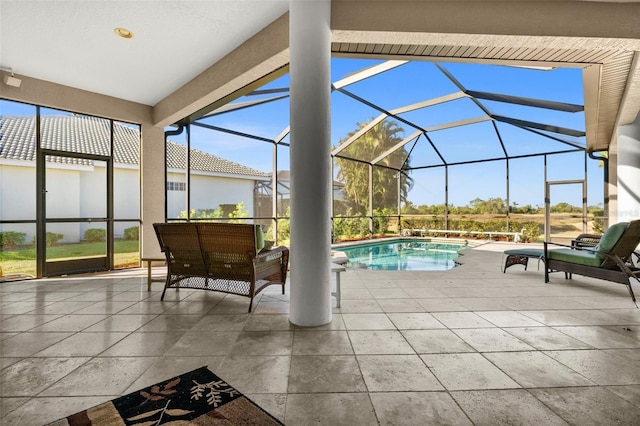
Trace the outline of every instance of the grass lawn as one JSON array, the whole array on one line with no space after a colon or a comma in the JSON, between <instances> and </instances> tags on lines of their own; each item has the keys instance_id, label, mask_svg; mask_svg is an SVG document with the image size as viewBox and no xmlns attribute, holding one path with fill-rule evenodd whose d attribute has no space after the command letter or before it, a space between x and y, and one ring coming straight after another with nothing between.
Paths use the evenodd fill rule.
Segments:
<instances>
[{"instance_id":1,"label":"grass lawn","mask_svg":"<svg viewBox=\"0 0 640 426\"><path fill-rule=\"evenodd\" d=\"M12 250L0 251L0 265L5 275L12 274L27 274L36 276L36 258L35 247L27 247L25 248L17 248ZM87 257L104 256L106 253L106 242L92 242L90 243L62 244L52 247L47 247L46 251L48 260L60 260ZM140 265L139 240L116 240L115 247L114 263L116 268L131 267L136 267Z\"/></svg>"}]
</instances>

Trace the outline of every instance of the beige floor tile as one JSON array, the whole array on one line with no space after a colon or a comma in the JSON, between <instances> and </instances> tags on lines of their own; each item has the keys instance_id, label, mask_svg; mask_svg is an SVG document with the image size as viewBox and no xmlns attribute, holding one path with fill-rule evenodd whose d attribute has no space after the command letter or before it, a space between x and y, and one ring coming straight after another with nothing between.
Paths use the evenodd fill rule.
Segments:
<instances>
[{"instance_id":1,"label":"beige floor tile","mask_svg":"<svg viewBox=\"0 0 640 426\"><path fill-rule=\"evenodd\" d=\"M61 317L63 315L53 314L36 315L28 314L23 315L16 315L4 320L0 321L0 331L5 332L20 332L27 331L46 323Z\"/></svg>"},{"instance_id":2,"label":"beige floor tile","mask_svg":"<svg viewBox=\"0 0 640 426\"><path fill-rule=\"evenodd\" d=\"M613 349L603 350L607 353L617 357L628 362L632 364L640 365L640 349L636 348L631 349Z\"/></svg>"},{"instance_id":3,"label":"beige floor tile","mask_svg":"<svg viewBox=\"0 0 640 426\"><path fill-rule=\"evenodd\" d=\"M448 353L471 352L475 352L475 350L463 340L450 330L446 329L437 329L435 330L401 330L403 335L416 352L420 354L435 353Z\"/></svg>"},{"instance_id":4,"label":"beige floor tile","mask_svg":"<svg viewBox=\"0 0 640 426\"><path fill-rule=\"evenodd\" d=\"M346 331L328 331L306 330L296 330L294 334L292 351L293 355L349 355L354 353L349 337Z\"/></svg>"},{"instance_id":5,"label":"beige floor tile","mask_svg":"<svg viewBox=\"0 0 640 426\"><path fill-rule=\"evenodd\" d=\"M290 356L277 356L273 355L263 356L246 356L237 355L233 356L227 356L214 373L244 394L255 393L286 393L287 391L290 367Z\"/></svg>"},{"instance_id":6,"label":"beige floor tile","mask_svg":"<svg viewBox=\"0 0 640 426\"><path fill-rule=\"evenodd\" d=\"M342 299L340 311L344 314L359 313L382 313L383 311L380 305L377 300L372 299L366 300L346 300Z\"/></svg>"},{"instance_id":7,"label":"beige floor tile","mask_svg":"<svg viewBox=\"0 0 640 426\"><path fill-rule=\"evenodd\" d=\"M422 359L431 371L444 386L448 390L467 390L498 389L519 388L520 386L481 355L476 353L461 353L459 354L437 354L421 355Z\"/></svg>"},{"instance_id":8,"label":"beige floor tile","mask_svg":"<svg viewBox=\"0 0 640 426\"><path fill-rule=\"evenodd\" d=\"M515 327L511 328L506 328L505 331L539 350L583 349L593 349L591 345L569 336L561 332L549 327L530 327L518 328Z\"/></svg>"},{"instance_id":9,"label":"beige floor tile","mask_svg":"<svg viewBox=\"0 0 640 426\"><path fill-rule=\"evenodd\" d=\"M335 425L368 426L377 424L375 413L369 397L366 393L327 393L323 394L292 394L288 396L285 418L286 426L311 425Z\"/></svg>"},{"instance_id":10,"label":"beige floor tile","mask_svg":"<svg viewBox=\"0 0 640 426\"><path fill-rule=\"evenodd\" d=\"M251 400L267 412L284 424L287 398L287 394L282 393L272 394L245 394L245 396Z\"/></svg>"},{"instance_id":11,"label":"beige floor tile","mask_svg":"<svg viewBox=\"0 0 640 426\"><path fill-rule=\"evenodd\" d=\"M296 327L289 321L289 314L270 314L266 315L250 315L244 324L242 330L247 331L285 331L292 330ZM230 327L229 326L228 330L235 329ZM207 316L210 317L218 317L216 316Z\"/></svg>"},{"instance_id":12,"label":"beige floor tile","mask_svg":"<svg viewBox=\"0 0 640 426\"><path fill-rule=\"evenodd\" d=\"M94 358L88 361L42 392L40 396L76 396L99 395L120 395L155 362L156 358L152 357L110 357L108 358ZM69 358L74 360L79 358Z\"/></svg>"},{"instance_id":13,"label":"beige floor tile","mask_svg":"<svg viewBox=\"0 0 640 426\"><path fill-rule=\"evenodd\" d=\"M416 354L401 332L394 330L362 330L360 331L350 331L348 332L354 352L359 355L364 354L373 354L377 355L394 354Z\"/></svg>"},{"instance_id":14,"label":"beige floor tile","mask_svg":"<svg viewBox=\"0 0 640 426\"><path fill-rule=\"evenodd\" d=\"M119 312L119 314L124 315L158 315L164 313L170 309L171 307L175 306L176 302L160 301L154 298L152 301L145 301L139 302Z\"/></svg>"},{"instance_id":15,"label":"beige floor tile","mask_svg":"<svg viewBox=\"0 0 640 426\"><path fill-rule=\"evenodd\" d=\"M377 288L373 289L368 290L375 299L405 299L410 297L406 292L401 289L397 288Z\"/></svg>"},{"instance_id":16,"label":"beige floor tile","mask_svg":"<svg viewBox=\"0 0 640 426\"><path fill-rule=\"evenodd\" d=\"M492 312L477 312L477 314L486 320L499 327L529 327L542 326L545 325L528 317L520 313L511 311L494 311Z\"/></svg>"},{"instance_id":17,"label":"beige floor tile","mask_svg":"<svg viewBox=\"0 0 640 426\"><path fill-rule=\"evenodd\" d=\"M390 298L386 299L382 298L377 300L378 303L382 309L385 313L402 312L425 312L425 308L413 299L394 299Z\"/></svg>"},{"instance_id":18,"label":"beige floor tile","mask_svg":"<svg viewBox=\"0 0 640 426\"><path fill-rule=\"evenodd\" d=\"M288 302L282 301L265 301L265 297L253 308L255 314L288 314L290 305Z\"/></svg>"},{"instance_id":19,"label":"beige floor tile","mask_svg":"<svg viewBox=\"0 0 640 426\"><path fill-rule=\"evenodd\" d=\"M135 331L156 317L158 315L150 314L143 314L141 315L122 315L112 316L85 329L82 331L89 332L116 332Z\"/></svg>"},{"instance_id":20,"label":"beige floor tile","mask_svg":"<svg viewBox=\"0 0 640 426\"><path fill-rule=\"evenodd\" d=\"M382 392L369 394L378 418L381 425L398 426L429 425L472 425L468 418L447 392L395 392L387 393Z\"/></svg>"},{"instance_id":21,"label":"beige floor tile","mask_svg":"<svg viewBox=\"0 0 640 426\"><path fill-rule=\"evenodd\" d=\"M640 424L640 409L604 388L587 387L581 388L533 389L529 391L537 398L572 425L635 425Z\"/></svg>"},{"instance_id":22,"label":"beige floor tile","mask_svg":"<svg viewBox=\"0 0 640 426\"><path fill-rule=\"evenodd\" d=\"M484 356L523 387L528 388L581 386L591 386L595 384L573 370L541 352L500 352L496 353L486 353Z\"/></svg>"},{"instance_id":23,"label":"beige floor tile","mask_svg":"<svg viewBox=\"0 0 640 426\"><path fill-rule=\"evenodd\" d=\"M140 356L161 356L179 340L183 336L184 332L133 332L101 354L101 356L113 357Z\"/></svg>"},{"instance_id":24,"label":"beige floor tile","mask_svg":"<svg viewBox=\"0 0 640 426\"><path fill-rule=\"evenodd\" d=\"M172 357L184 356L187 354L191 356L203 356L224 355L228 354L239 336L240 332L236 331L229 331L227 332L221 331L219 332L187 332L183 334L162 352L162 348L159 349L157 354ZM150 334L148 333L139 333L142 334Z\"/></svg>"},{"instance_id":25,"label":"beige floor tile","mask_svg":"<svg viewBox=\"0 0 640 426\"><path fill-rule=\"evenodd\" d=\"M160 315L144 325L137 331L142 332L157 332L180 331L190 331L204 316L200 314L190 315L167 315Z\"/></svg>"},{"instance_id":26,"label":"beige floor tile","mask_svg":"<svg viewBox=\"0 0 640 426\"><path fill-rule=\"evenodd\" d=\"M495 352L518 351L523 351L534 350L534 348L526 343L503 330L498 328L484 328L480 329L456 329L452 331L479 352Z\"/></svg>"},{"instance_id":27,"label":"beige floor tile","mask_svg":"<svg viewBox=\"0 0 640 426\"><path fill-rule=\"evenodd\" d=\"M20 357L11 358L7 357L0 357L0 370L1 370L22 360L24 358Z\"/></svg>"},{"instance_id":28,"label":"beige floor tile","mask_svg":"<svg viewBox=\"0 0 640 426\"><path fill-rule=\"evenodd\" d=\"M432 315L433 314L428 313L416 312L418 313L391 313L387 314L388 318L392 321L397 328L401 330L418 329L438 329L447 328Z\"/></svg>"},{"instance_id":29,"label":"beige floor tile","mask_svg":"<svg viewBox=\"0 0 640 426\"><path fill-rule=\"evenodd\" d=\"M632 404L640 410L640 385L630 385L626 386L609 386L605 388L614 393L628 402Z\"/></svg>"},{"instance_id":30,"label":"beige floor tile","mask_svg":"<svg viewBox=\"0 0 640 426\"><path fill-rule=\"evenodd\" d=\"M426 391L439 390L443 390L442 386L417 355L358 355L357 357L364 380L370 392Z\"/></svg>"},{"instance_id":31,"label":"beige floor tile","mask_svg":"<svg viewBox=\"0 0 640 426\"><path fill-rule=\"evenodd\" d=\"M355 355L324 355L322 356L292 356L291 361L288 389L289 393L365 392L366 388Z\"/></svg>"},{"instance_id":32,"label":"beige floor tile","mask_svg":"<svg viewBox=\"0 0 640 426\"><path fill-rule=\"evenodd\" d=\"M29 313L36 314L56 314L65 315L73 313L90 305L95 302L61 301L59 302L54 302L37 308Z\"/></svg>"},{"instance_id":33,"label":"beige floor tile","mask_svg":"<svg viewBox=\"0 0 640 426\"><path fill-rule=\"evenodd\" d=\"M35 332L61 332L65 331L72 332L76 332L84 330L109 317L109 314L87 315L77 315L73 314L71 315L66 315L42 325L34 328L28 331Z\"/></svg>"},{"instance_id":34,"label":"beige floor tile","mask_svg":"<svg viewBox=\"0 0 640 426\"><path fill-rule=\"evenodd\" d=\"M477 314L472 312L438 312L433 314L436 319L437 319L449 328L482 328L484 327L489 328L495 326L481 317Z\"/></svg>"},{"instance_id":35,"label":"beige floor tile","mask_svg":"<svg viewBox=\"0 0 640 426\"><path fill-rule=\"evenodd\" d=\"M566 351L548 351L544 353L582 375L592 381L600 385L623 385L640 384L640 369L636 368L630 368L630 363L606 352L598 350L568 350Z\"/></svg>"},{"instance_id":36,"label":"beige floor tile","mask_svg":"<svg viewBox=\"0 0 640 426\"><path fill-rule=\"evenodd\" d=\"M539 322L548 326L569 326L588 325L588 321L572 316L571 311L538 310L534 311L521 311L522 314Z\"/></svg>"},{"instance_id":37,"label":"beige floor tile","mask_svg":"<svg viewBox=\"0 0 640 426\"><path fill-rule=\"evenodd\" d=\"M447 298L425 298L423 299L416 299L417 302L424 307L427 312L454 312L469 311L469 309L465 307L455 300Z\"/></svg>"},{"instance_id":38,"label":"beige floor tile","mask_svg":"<svg viewBox=\"0 0 640 426\"><path fill-rule=\"evenodd\" d=\"M110 314L114 314L124 310L131 306L136 302L126 301L121 302L115 301L100 301L74 312L75 315L89 315Z\"/></svg>"},{"instance_id":39,"label":"beige floor tile","mask_svg":"<svg viewBox=\"0 0 640 426\"><path fill-rule=\"evenodd\" d=\"M64 397L40 397L31 399L27 402L7 415L3 414L2 425L8 426L43 425L68 416L112 399L112 397L104 396L90 396L70 397L66 396Z\"/></svg>"},{"instance_id":40,"label":"beige floor tile","mask_svg":"<svg viewBox=\"0 0 640 426\"><path fill-rule=\"evenodd\" d=\"M11 412L17 409L22 406L29 401L30 397L0 397L0 412L2 415L2 419L5 423ZM17 416L20 417L20 415Z\"/></svg>"},{"instance_id":41,"label":"beige floor tile","mask_svg":"<svg viewBox=\"0 0 640 426\"><path fill-rule=\"evenodd\" d=\"M233 355L291 355L293 340L293 331L249 332L244 331L239 333L235 343L233 343L229 353Z\"/></svg>"},{"instance_id":42,"label":"beige floor tile","mask_svg":"<svg viewBox=\"0 0 640 426\"><path fill-rule=\"evenodd\" d=\"M450 394L473 422L473 424L480 426L509 425L568 425L565 421L525 390L514 390L455 391Z\"/></svg>"},{"instance_id":43,"label":"beige floor tile","mask_svg":"<svg viewBox=\"0 0 640 426\"><path fill-rule=\"evenodd\" d=\"M341 288L341 300L360 300L373 299L373 296L368 289L364 288Z\"/></svg>"},{"instance_id":44,"label":"beige floor tile","mask_svg":"<svg viewBox=\"0 0 640 426\"><path fill-rule=\"evenodd\" d=\"M157 358L151 366L122 393L128 394L160 382L165 381L177 376L205 366L214 373L225 357L221 356L179 356L177 357L163 357Z\"/></svg>"},{"instance_id":45,"label":"beige floor tile","mask_svg":"<svg viewBox=\"0 0 640 426\"><path fill-rule=\"evenodd\" d=\"M65 357L88 356L94 356L98 355L130 334L126 332L116 333L117 332L102 333L80 332L73 335L35 354L36 357Z\"/></svg>"},{"instance_id":46,"label":"beige floor tile","mask_svg":"<svg viewBox=\"0 0 640 426\"><path fill-rule=\"evenodd\" d=\"M192 331L241 331L245 326L249 318L249 314L239 314L237 315L213 315L197 316L201 319L195 323L189 330Z\"/></svg>"},{"instance_id":47,"label":"beige floor tile","mask_svg":"<svg viewBox=\"0 0 640 426\"><path fill-rule=\"evenodd\" d=\"M602 349L625 348L640 348L640 341L632 336L627 336L606 327L598 326L579 326L575 327L553 327L557 330L572 337L582 341L596 348Z\"/></svg>"},{"instance_id":48,"label":"beige floor tile","mask_svg":"<svg viewBox=\"0 0 640 426\"><path fill-rule=\"evenodd\" d=\"M305 331L314 330L346 330L346 326L343 319L343 314L334 312L332 315L332 320L327 324L313 327L297 326L294 325L294 330L307 330Z\"/></svg>"},{"instance_id":49,"label":"beige floor tile","mask_svg":"<svg viewBox=\"0 0 640 426\"><path fill-rule=\"evenodd\" d=\"M447 296L441 291L439 289L427 287L406 287L408 288L403 288L404 292L410 297L416 299L439 298L446 298Z\"/></svg>"},{"instance_id":50,"label":"beige floor tile","mask_svg":"<svg viewBox=\"0 0 640 426\"><path fill-rule=\"evenodd\" d=\"M89 358L81 357L74 358L26 358L0 371L0 396L4 397L11 396L34 396L47 388L76 369L89 360Z\"/></svg>"},{"instance_id":51,"label":"beige floor tile","mask_svg":"<svg viewBox=\"0 0 640 426\"><path fill-rule=\"evenodd\" d=\"M214 307L218 300L210 302L202 301L192 301L190 302L185 299L176 303L164 312L164 314L169 315L205 315L211 311Z\"/></svg>"},{"instance_id":52,"label":"beige floor tile","mask_svg":"<svg viewBox=\"0 0 640 426\"><path fill-rule=\"evenodd\" d=\"M377 314L373 313L369 314L343 314L343 319L345 323L347 330L382 330L389 329L394 330L395 326L394 325L385 314Z\"/></svg>"},{"instance_id":53,"label":"beige floor tile","mask_svg":"<svg viewBox=\"0 0 640 426\"><path fill-rule=\"evenodd\" d=\"M508 308L499 302L492 298L477 297L477 298L464 297L462 298L457 298L456 301L461 305L465 307L471 311L503 311Z\"/></svg>"},{"instance_id":54,"label":"beige floor tile","mask_svg":"<svg viewBox=\"0 0 640 426\"><path fill-rule=\"evenodd\" d=\"M63 340L74 333L68 332L49 332L31 333L30 332L16 335L3 341L0 345L0 357L27 357Z\"/></svg>"}]
</instances>

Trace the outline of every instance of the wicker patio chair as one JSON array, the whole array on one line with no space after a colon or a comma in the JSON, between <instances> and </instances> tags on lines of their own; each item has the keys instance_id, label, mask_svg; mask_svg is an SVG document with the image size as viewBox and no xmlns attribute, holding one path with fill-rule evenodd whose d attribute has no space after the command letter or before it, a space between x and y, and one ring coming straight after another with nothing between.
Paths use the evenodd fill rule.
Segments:
<instances>
[{"instance_id":1,"label":"wicker patio chair","mask_svg":"<svg viewBox=\"0 0 640 426\"><path fill-rule=\"evenodd\" d=\"M239 295L251 298L248 311L251 312L254 297L268 285L281 285L284 295L288 264L289 250L285 247L277 247L270 250L261 250L261 246L256 246L261 234L256 225L244 224L212 223L195 224L191 223L155 223L154 227L160 246L166 257L167 267L167 276L161 300L163 301L167 288L188 288L208 290Z\"/></svg>"}]
</instances>

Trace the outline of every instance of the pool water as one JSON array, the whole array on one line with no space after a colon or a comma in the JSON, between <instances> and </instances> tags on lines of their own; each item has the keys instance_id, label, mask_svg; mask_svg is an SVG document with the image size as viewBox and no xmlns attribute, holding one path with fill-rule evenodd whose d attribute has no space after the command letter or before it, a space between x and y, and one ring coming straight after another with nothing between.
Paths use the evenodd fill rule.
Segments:
<instances>
[{"instance_id":1,"label":"pool water","mask_svg":"<svg viewBox=\"0 0 640 426\"><path fill-rule=\"evenodd\" d=\"M458 251L466 247L465 243L455 244L432 243L426 240L397 240L386 242L375 242L352 246L340 247L339 250L345 253L349 259L347 266L375 270L447 270L457 266L453 260L459 256Z\"/></svg>"}]
</instances>

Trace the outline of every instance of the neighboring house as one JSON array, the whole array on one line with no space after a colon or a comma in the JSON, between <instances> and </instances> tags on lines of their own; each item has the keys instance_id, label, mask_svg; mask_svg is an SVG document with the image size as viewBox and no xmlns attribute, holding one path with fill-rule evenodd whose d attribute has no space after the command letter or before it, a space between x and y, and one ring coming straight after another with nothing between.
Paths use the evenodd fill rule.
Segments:
<instances>
[{"instance_id":1,"label":"neighboring house","mask_svg":"<svg viewBox=\"0 0 640 426\"><path fill-rule=\"evenodd\" d=\"M36 220L36 119L32 116L22 117L0 117L0 217L4 220ZM84 159L48 156L46 161L47 173L47 218L106 217L106 163ZM215 209L218 205L243 203L250 216L255 215L254 204L259 183L270 182L271 175L192 148L191 153L191 209ZM137 127L116 123L114 127L114 219L136 219L140 217L140 135ZM110 128L107 120L80 115L41 116L41 136L43 148L77 153L109 155ZM167 213L169 218L176 217L186 209L186 146L171 141L167 142ZM90 224L56 224L64 235L64 242L79 241ZM11 230L19 230L26 233L30 241L36 228L30 225L11 225ZM133 224L116 224L115 237L121 236L124 228Z\"/></svg>"}]
</instances>

